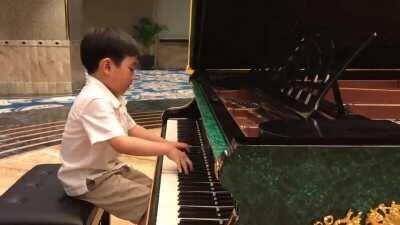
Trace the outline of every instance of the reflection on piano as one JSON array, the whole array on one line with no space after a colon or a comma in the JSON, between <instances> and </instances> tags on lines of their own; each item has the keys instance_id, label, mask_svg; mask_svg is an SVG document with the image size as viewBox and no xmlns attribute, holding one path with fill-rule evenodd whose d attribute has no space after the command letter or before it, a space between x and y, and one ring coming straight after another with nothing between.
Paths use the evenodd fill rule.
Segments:
<instances>
[{"instance_id":1,"label":"reflection on piano","mask_svg":"<svg viewBox=\"0 0 400 225\"><path fill-rule=\"evenodd\" d=\"M192 16L189 64L193 72L190 79L195 96L194 100L186 106L167 110L164 114L162 135L168 139L186 142L192 145L190 156L195 165L195 170L187 175L177 174L175 166L165 157L158 157L148 224L185 224L189 225L222 224L259 225L263 224L286 225L309 225L329 215L339 218L344 217L350 208L355 213L352 218L360 212L366 217L370 208L393 201L400 201L399 180L400 144L400 125L394 122L400 119L400 93L397 75L400 63L393 61L391 53L394 49L400 50L399 32L391 33L400 23L396 15L391 20L384 18L379 22L349 19L349 4L341 1L326 3L302 1L263 1L193 0L192 5ZM365 1L355 1L353 10L368 15L375 13ZM376 10L381 13L394 15L400 6L382 3ZM385 107L384 113L377 113L381 102ZM375 35L363 41L376 31L381 35L376 41ZM384 99L377 98L375 93L383 93ZM392 86L390 91L386 90L386 86Z\"/></svg>"}]
</instances>

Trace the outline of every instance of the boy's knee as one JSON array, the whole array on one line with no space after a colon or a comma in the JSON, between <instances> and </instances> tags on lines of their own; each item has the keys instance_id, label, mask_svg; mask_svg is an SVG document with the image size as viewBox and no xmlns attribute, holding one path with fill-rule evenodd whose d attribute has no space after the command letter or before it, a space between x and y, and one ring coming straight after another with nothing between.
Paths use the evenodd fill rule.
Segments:
<instances>
[{"instance_id":1,"label":"boy's knee","mask_svg":"<svg viewBox=\"0 0 400 225\"><path fill-rule=\"evenodd\" d=\"M146 225L148 214L148 212L147 209L141 218L138 222L137 225Z\"/></svg>"}]
</instances>

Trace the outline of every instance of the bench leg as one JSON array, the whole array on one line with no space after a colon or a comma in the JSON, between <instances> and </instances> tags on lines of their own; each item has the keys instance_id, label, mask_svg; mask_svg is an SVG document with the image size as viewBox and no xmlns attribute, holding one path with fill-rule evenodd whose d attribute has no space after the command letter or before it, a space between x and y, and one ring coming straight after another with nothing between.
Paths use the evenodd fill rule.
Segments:
<instances>
[{"instance_id":1,"label":"bench leg","mask_svg":"<svg viewBox=\"0 0 400 225\"><path fill-rule=\"evenodd\" d=\"M109 213L108 213L101 208L99 208L95 207L88 219L86 225L110 225L110 218Z\"/></svg>"},{"instance_id":2,"label":"bench leg","mask_svg":"<svg viewBox=\"0 0 400 225\"><path fill-rule=\"evenodd\" d=\"M100 224L103 225L110 225L110 214L107 212L105 210L101 218Z\"/></svg>"}]
</instances>

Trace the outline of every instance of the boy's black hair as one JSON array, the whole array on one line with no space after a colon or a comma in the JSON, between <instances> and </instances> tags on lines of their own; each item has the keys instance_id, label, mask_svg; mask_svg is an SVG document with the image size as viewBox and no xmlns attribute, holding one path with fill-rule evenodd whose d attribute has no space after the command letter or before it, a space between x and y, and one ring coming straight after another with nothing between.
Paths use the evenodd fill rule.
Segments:
<instances>
[{"instance_id":1,"label":"boy's black hair","mask_svg":"<svg viewBox=\"0 0 400 225\"><path fill-rule=\"evenodd\" d=\"M116 65L119 66L123 59L127 56L132 56L139 57L140 55L136 42L132 37L124 32L110 28L94 28L86 34L81 42L80 48L81 58L82 63L85 67L88 73L91 74L97 70L100 60L107 57L111 58Z\"/></svg>"}]
</instances>

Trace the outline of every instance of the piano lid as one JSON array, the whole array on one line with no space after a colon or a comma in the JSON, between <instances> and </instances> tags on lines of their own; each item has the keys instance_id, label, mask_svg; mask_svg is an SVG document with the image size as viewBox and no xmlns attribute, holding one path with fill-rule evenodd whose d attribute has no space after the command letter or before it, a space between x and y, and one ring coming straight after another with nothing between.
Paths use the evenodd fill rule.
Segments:
<instances>
[{"instance_id":1,"label":"piano lid","mask_svg":"<svg viewBox=\"0 0 400 225\"><path fill-rule=\"evenodd\" d=\"M335 60L338 65L342 65L359 46L374 32L378 32L378 39L365 49L351 64L349 68L356 68L387 69L400 68L400 62L397 55L400 49L400 1L392 0L354 0L350 1L342 0L333 1L301 0L292 1L286 0L275 1L261 0L244 1L234 0L192 0L191 19L190 52L189 66L194 70L215 69L238 69L263 68L269 67L282 63L281 57L287 57L286 50L292 48L291 44L297 41L305 31L321 31L330 33L336 45Z\"/></svg>"}]
</instances>

